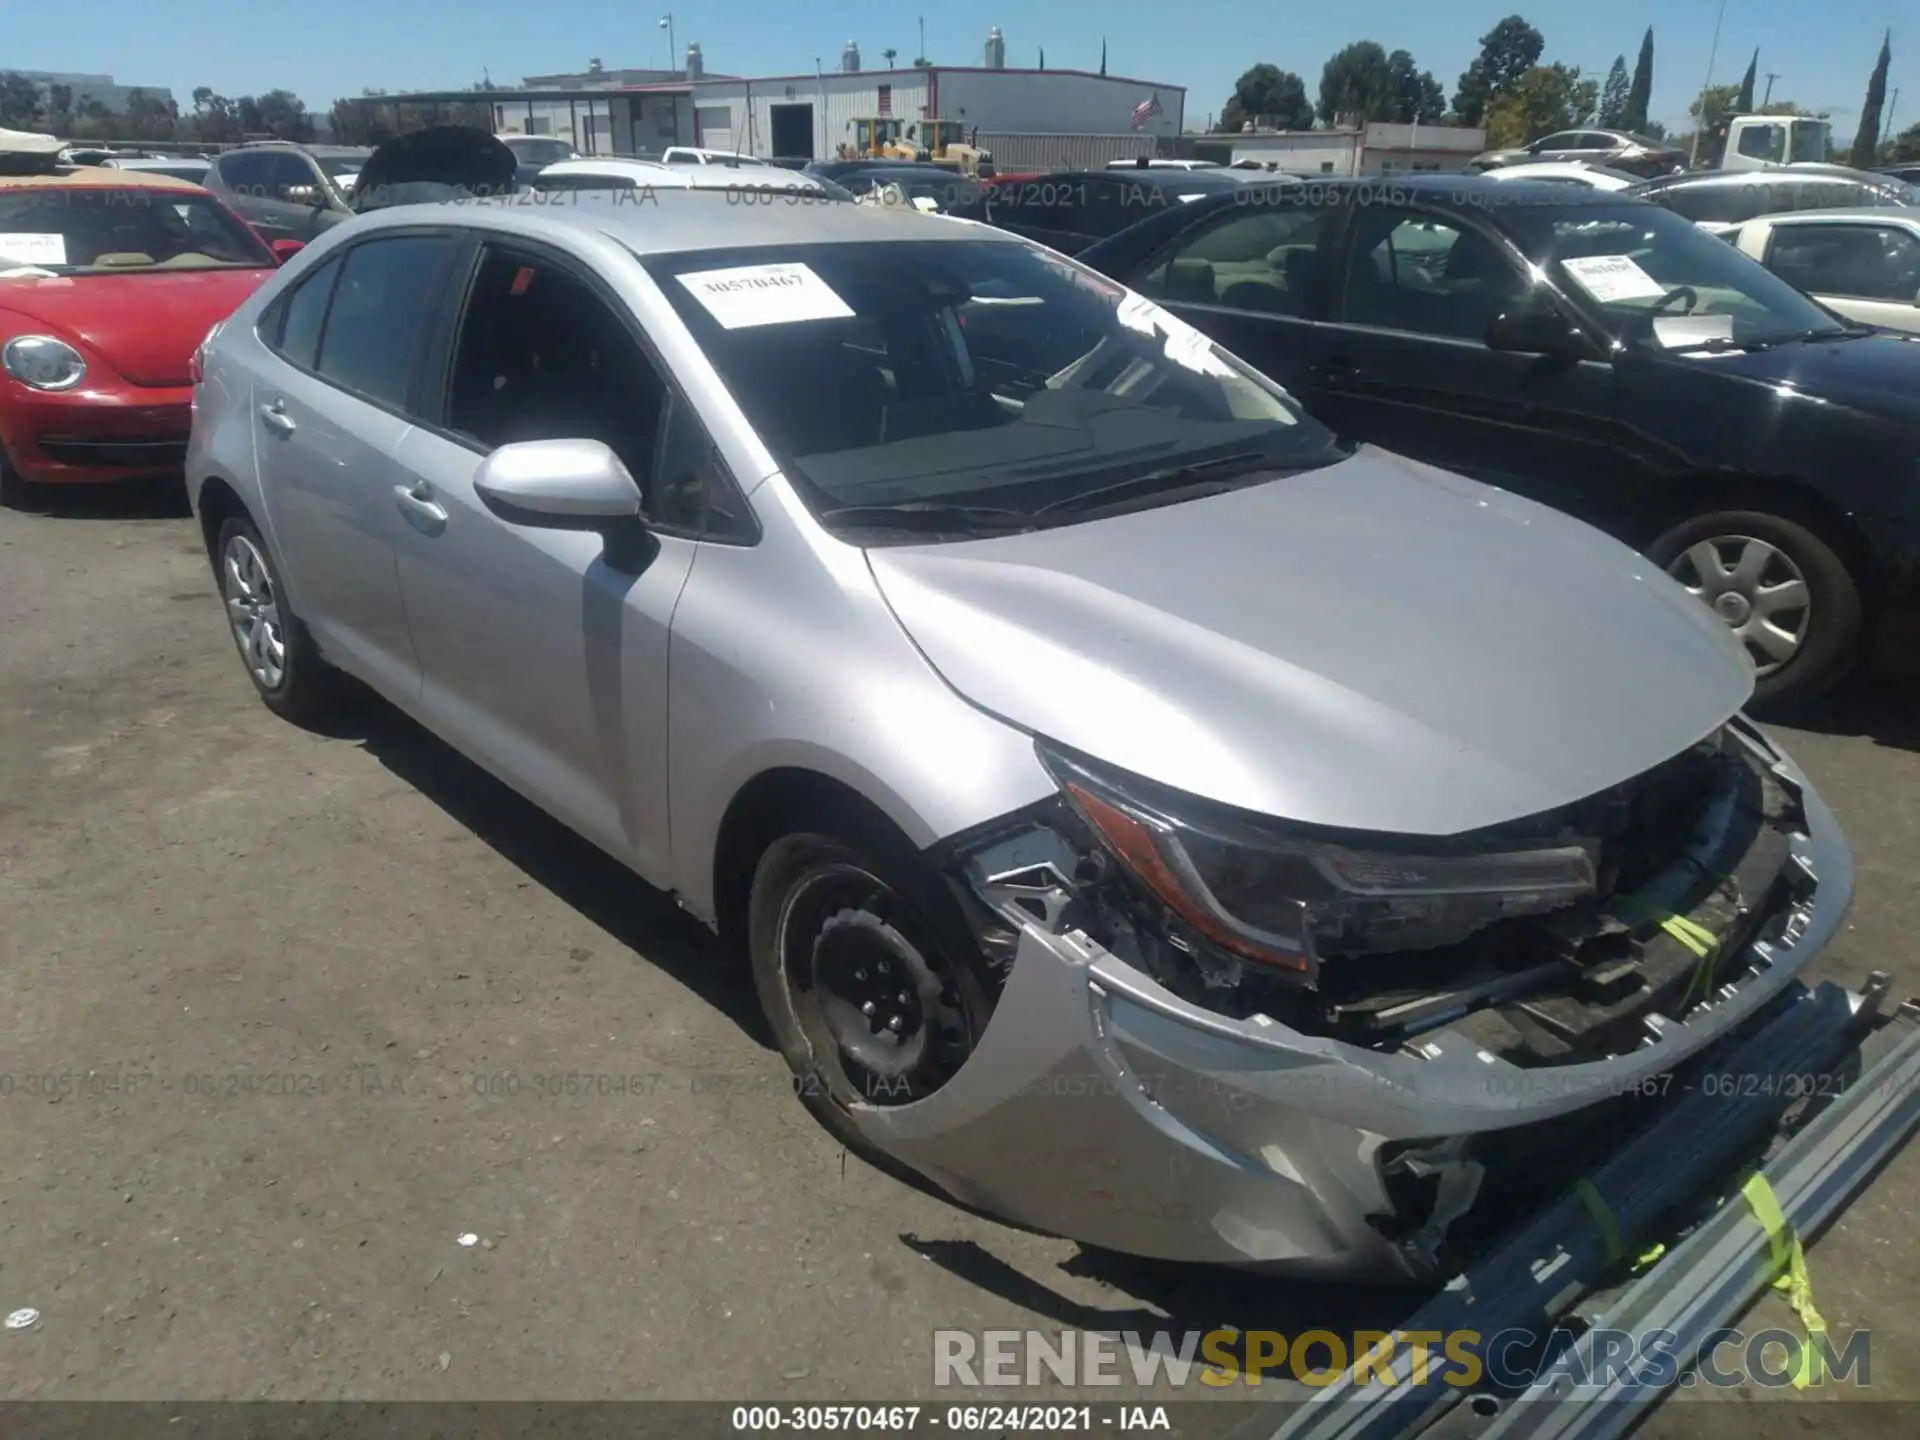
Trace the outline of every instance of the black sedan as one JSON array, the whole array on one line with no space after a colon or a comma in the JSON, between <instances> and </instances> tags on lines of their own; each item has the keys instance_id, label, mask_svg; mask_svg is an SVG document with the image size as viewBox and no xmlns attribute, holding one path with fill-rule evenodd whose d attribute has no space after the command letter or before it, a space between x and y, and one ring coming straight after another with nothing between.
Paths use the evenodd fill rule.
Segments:
<instances>
[{"instance_id":1,"label":"black sedan","mask_svg":"<svg viewBox=\"0 0 1920 1440\"><path fill-rule=\"evenodd\" d=\"M1285 386L1316 416L1343 434L1504 487L1584 517L1642 549L1714 609L1744 641L1757 666L1759 696L1779 702L1815 694L1845 670L1873 624L1920 604L1920 342L1845 322L1677 214L1601 192L1460 176L1248 188L1159 215L1082 254L1082 262L1153 298ZM1356 552L1356 574L1394 557Z\"/></svg>"},{"instance_id":2,"label":"black sedan","mask_svg":"<svg viewBox=\"0 0 1920 1440\"><path fill-rule=\"evenodd\" d=\"M1180 170L1140 167L1131 169L1000 175L982 186L977 203L953 211L964 218L981 220L1072 255L1149 217L1212 197L1235 194L1253 182L1249 173L1226 169ZM1258 183L1297 183L1262 175Z\"/></svg>"}]
</instances>

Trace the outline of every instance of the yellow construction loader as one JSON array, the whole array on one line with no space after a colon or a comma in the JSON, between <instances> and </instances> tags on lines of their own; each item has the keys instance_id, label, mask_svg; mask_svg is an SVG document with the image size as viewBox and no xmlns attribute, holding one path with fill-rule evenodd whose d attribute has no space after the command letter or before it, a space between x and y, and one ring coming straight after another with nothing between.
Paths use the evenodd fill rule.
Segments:
<instances>
[{"instance_id":1,"label":"yellow construction loader","mask_svg":"<svg viewBox=\"0 0 1920 1440\"><path fill-rule=\"evenodd\" d=\"M840 145L840 159L888 159L906 162L929 162L952 168L969 177L991 177L994 173L991 154L966 140L961 122L934 118L908 124L896 117L858 117L850 122L854 137L852 143Z\"/></svg>"}]
</instances>

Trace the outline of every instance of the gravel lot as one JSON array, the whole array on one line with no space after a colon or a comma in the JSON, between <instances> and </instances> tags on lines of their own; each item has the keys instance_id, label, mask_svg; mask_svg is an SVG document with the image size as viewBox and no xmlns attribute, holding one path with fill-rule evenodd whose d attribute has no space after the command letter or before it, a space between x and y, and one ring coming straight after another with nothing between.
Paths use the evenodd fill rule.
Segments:
<instances>
[{"instance_id":1,"label":"gravel lot","mask_svg":"<svg viewBox=\"0 0 1920 1440\"><path fill-rule=\"evenodd\" d=\"M0 514L0 1068L15 1081L0 1099L0 1311L37 1306L40 1329L0 1335L0 1398L899 1398L930 1394L933 1328L1392 1325L1401 1296L1328 1294L1126 1265L974 1218L843 1155L791 1099L743 984L666 901L376 701L325 736L280 723L255 701L236 662L194 526L169 496L70 499L51 515ZM1847 826L1860 870L1854 919L1823 971L1854 984L1876 965L1920 991L1907 952L1920 923L1920 691L1876 681L1837 701L1823 731L1785 737ZM1875 1392L1920 1400L1920 1245L1911 1222L1920 1157L1910 1149L1811 1253L1820 1306L1836 1331L1872 1326ZM1753 1410L1670 1405L1654 1432L1756 1434ZM84 1077L71 1094L27 1094L41 1075ZM580 1093L539 1093L534 1077L573 1075Z\"/></svg>"}]
</instances>

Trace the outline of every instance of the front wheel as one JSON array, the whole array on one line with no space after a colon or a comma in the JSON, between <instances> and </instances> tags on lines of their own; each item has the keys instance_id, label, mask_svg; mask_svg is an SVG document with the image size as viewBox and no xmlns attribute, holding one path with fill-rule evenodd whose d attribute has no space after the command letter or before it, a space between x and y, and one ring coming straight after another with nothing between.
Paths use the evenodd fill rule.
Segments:
<instances>
[{"instance_id":1,"label":"front wheel","mask_svg":"<svg viewBox=\"0 0 1920 1440\"><path fill-rule=\"evenodd\" d=\"M1763 511L1731 510L1697 516L1670 529L1650 546L1647 554L1714 612L1746 647L1756 669L1755 701L1785 706L1814 698L1846 674L1854 660L1863 624L1863 606L1859 587L1836 546L1807 523Z\"/></svg>"},{"instance_id":2,"label":"front wheel","mask_svg":"<svg viewBox=\"0 0 1920 1440\"><path fill-rule=\"evenodd\" d=\"M886 826L849 815L786 834L766 849L755 871L748 904L748 942L756 990L770 1027L808 1107L842 1140L861 1144L848 1111L853 1104L882 1106L908 1103L935 1092L955 1074L976 1046L991 1012L986 967L953 896L923 859Z\"/></svg>"}]
</instances>

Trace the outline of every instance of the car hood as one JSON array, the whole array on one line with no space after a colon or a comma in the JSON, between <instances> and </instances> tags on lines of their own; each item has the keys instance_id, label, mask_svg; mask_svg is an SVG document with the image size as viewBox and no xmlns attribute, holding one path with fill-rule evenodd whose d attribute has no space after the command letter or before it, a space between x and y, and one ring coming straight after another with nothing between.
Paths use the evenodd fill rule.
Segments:
<instances>
[{"instance_id":1,"label":"car hood","mask_svg":"<svg viewBox=\"0 0 1920 1440\"><path fill-rule=\"evenodd\" d=\"M1166 785L1248 810L1316 825L1413 835L1449 835L1539 813L1633 777L1706 736L1742 706L1753 689L1753 666L1727 629L1656 566L1584 523L1498 490L1369 448L1338 464L1209 498L1016 536L869 550L869 567L900 622L944 680L974 704L1025 730Z\"/></svg>"},{"instance_id":2,"label":"car hood","mask_svg":"<svg viewBox=\"0 0 1920 1440\"><path fill-rule=\"evenodd\" d=\"M225 319L275 271L269 267L210 270L91 275L0 281L0 334L48 333L74 343L134 385L158 388L188 385L190 356L215 324Z\"/></svg>"},{"instance_id":3,"label":"car hood","mask_svg":"<svg viewBox=\"0 0 1920 1440\"><path fill-rule=\"evenodd\" d=\"M1771 386L1788 385L1816 403L1841 406L1920 424L1920 336L1886 331L1839 341L1791 343L1764 350L1708 355L1662 357L1665 363L1693 365L1705 373L1727 375Z\"/></svg>"},{"instance_id":4,"label":"car hood","mask_svg":"<svg viewBox=\"0 0 1920 1440\"><path fill-rule=\"evenodd\" d=\"M520 167L511 149L490 133L472 127L447 125L431 127L396 137L379 146L360 169L349 200L356 213L392 205L452 198L455 194L484 195L512 192Z\"/></svg>"}]
</instances>

